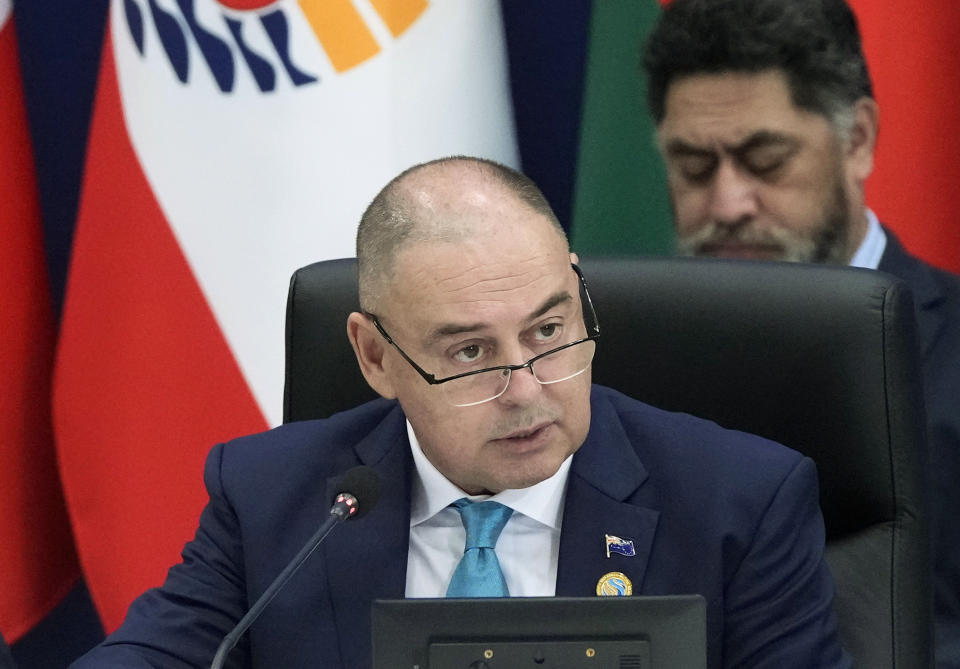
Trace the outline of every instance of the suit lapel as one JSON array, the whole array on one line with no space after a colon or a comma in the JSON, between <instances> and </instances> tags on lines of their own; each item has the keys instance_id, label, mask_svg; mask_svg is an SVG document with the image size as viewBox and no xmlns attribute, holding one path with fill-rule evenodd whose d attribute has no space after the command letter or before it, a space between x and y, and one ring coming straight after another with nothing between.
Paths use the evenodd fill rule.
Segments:
<instances>
[{"instance_id":1,"label":"suit lapel","mask_svg":"<svg viewBox=\"0 0 960 669\"><path fill-rule=\"evenodd\" d=\"M325 542L325 562L328 570L332 609L338 635L343 667L369 666L371 629L370 607L373 600L379 598L403 598L405 590L409 534L410 478L412 464L402 411L398 407L387 416L381 424L356 446L356 452L360 462L373 468L380 477L380 500L368 515L345 524ZM336 478L327 482L331 494L336 494L330 487L336 485Z\"/></svg>"},{"instance_id":2,"label":"suit lapel","mask_svg":"<svg viewBox=\"0 0 960 669\"><path fill-rule=\"evenodd\" d=\"M923 358L926 359L931 346L936 340L945 324L942 314L937 308L946 298L936 281L932 268L910 255L903 247L895 235L884 226L887 242L878 269L891 274L905 281L910 286L914 299Z\"/></svg>"},{"instance_id":3,"label":"suit lapel","mask_svg":"<svg viewBox=\"0 0 960 669\"><path fill-rule=\"evenodd\" d=\"M608 401L602 399L592 402L591 429L587 439L574 457L567 489L560 544L556 593L560 596L595 596L598 582L602 576L610 572L621 572L631 581L634 593L640 593L659 517L659 511L629 502L647 477L647 473L625 433L614 408ZM607 558L605 535L612 535L632 542L635 555L626 556L613 553Z\"/></svg>"},{"instance_id":4,"label":"suit lapel","mask_svg":"<svg viewBox=\"0 0 960 669\"><path fill-rule=\"evenodd\" d=\"M660 512L631 502L648 475L622 427L615 409L606 398L592 402L591 432L573 459L566 496L560 544L556 593L560 596L595 596L598 579L608 572L620 571L632 581L634 593L641 591ZM398 407L355 448L359 462L370 466L381 476L381 496L376 508L366 516L346 524L331 535L323 546L333 613L338 635L342 662L344 667L367 666L370 660L370 605L375 598L402 598L405 592L412 466L403 413ZM607 558L605 539L607 533L633 542L635 555L630 557L614 554ZM328 481L329 492L333 495L336 479Z\"/></svg>"}]
</instances>

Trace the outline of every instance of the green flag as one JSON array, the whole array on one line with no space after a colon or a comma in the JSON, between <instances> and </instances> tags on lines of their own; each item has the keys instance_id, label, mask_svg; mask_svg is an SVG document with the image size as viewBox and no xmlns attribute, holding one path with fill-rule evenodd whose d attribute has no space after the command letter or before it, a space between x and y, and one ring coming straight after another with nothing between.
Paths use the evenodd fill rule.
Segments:
<instances>
[{"instance_id":1,"label":"green flag","mask_svg":"<svg viewBox=\"0 0 960 669\"><path fill-rule=\"evenodd\" d=\"M672 252L674 237L663 163L658 154L654 139L654 126L646 107L646 85L641 66L642 46L660 11L660 4L655 0L602 0L593 2L588 51L580 142L574 197L571 236L573 250L583 254L667 254Z\"/></svg>"}]
</instances>

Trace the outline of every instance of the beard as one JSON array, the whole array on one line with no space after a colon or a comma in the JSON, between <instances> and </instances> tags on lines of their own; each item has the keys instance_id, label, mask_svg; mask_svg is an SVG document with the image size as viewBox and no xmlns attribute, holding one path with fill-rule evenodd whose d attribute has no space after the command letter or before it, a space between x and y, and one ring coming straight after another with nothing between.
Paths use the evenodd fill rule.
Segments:
<instances>
[{"instance_id":1,"label":"beard","mask_svg":"<svg viewBox=\"0 0 960 669\"><path fill-rule=\"evenodd\" d=\"M710 221L686 234L678 234L676 249L678 255L692 257L710 257L714 255L713 249L720 245L733 243L740 245L761 247L772 250L771 260L844 265L848 262L848 251L850 220L847 195L839 176L834 181L831 195L824 204L819 223L809 230L798 231L786 226L758 226L755 219L732 225Z\"/></svg>"}]
</instances>

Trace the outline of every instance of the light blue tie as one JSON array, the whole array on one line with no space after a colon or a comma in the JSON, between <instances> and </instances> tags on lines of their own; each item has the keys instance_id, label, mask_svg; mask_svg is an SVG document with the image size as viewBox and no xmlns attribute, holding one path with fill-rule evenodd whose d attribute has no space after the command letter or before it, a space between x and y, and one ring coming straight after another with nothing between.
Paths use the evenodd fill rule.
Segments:
<instances>
[{"instance_id":1,"label":"light blue tie","mask_svg":"<svg viewBox=\"0 0 960 669\"><path fill-rule=\"evenodd\" d=\"M464 554L454 573L446 594L447 597L509 597L509 592L495 552L495 546L503 529L513 512L510 508L496 502L488 501L472 503L465 497L451 504L459 511L466 533Z\"/></svg>"}]
</instances>

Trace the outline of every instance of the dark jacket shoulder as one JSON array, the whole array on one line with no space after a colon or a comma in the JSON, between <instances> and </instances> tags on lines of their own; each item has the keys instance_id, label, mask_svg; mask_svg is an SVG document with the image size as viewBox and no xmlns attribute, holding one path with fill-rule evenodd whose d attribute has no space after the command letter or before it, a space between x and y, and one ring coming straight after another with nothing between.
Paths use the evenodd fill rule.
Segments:
<instances>
[{"instance_id":1,"label":"dark jacket shoulder","mask_svg":"<svg viewBox=\"0 0 960 669\"><path fill-rule=\"evenodd\" d=\"M706 467L740 467L748 462L763 468L793 467L804 455L777 442L752 434L723 427L712 421L684 413L669 411L646 404L610 388L595 384L593 394L593 414L590 431L608 429L598 422L609 421L611 415L603 406L608 406L615 414L626 438L633 444L640 459L651 469L670 469L678 463L696 461Z\"/></svg>"}]
</instances>

